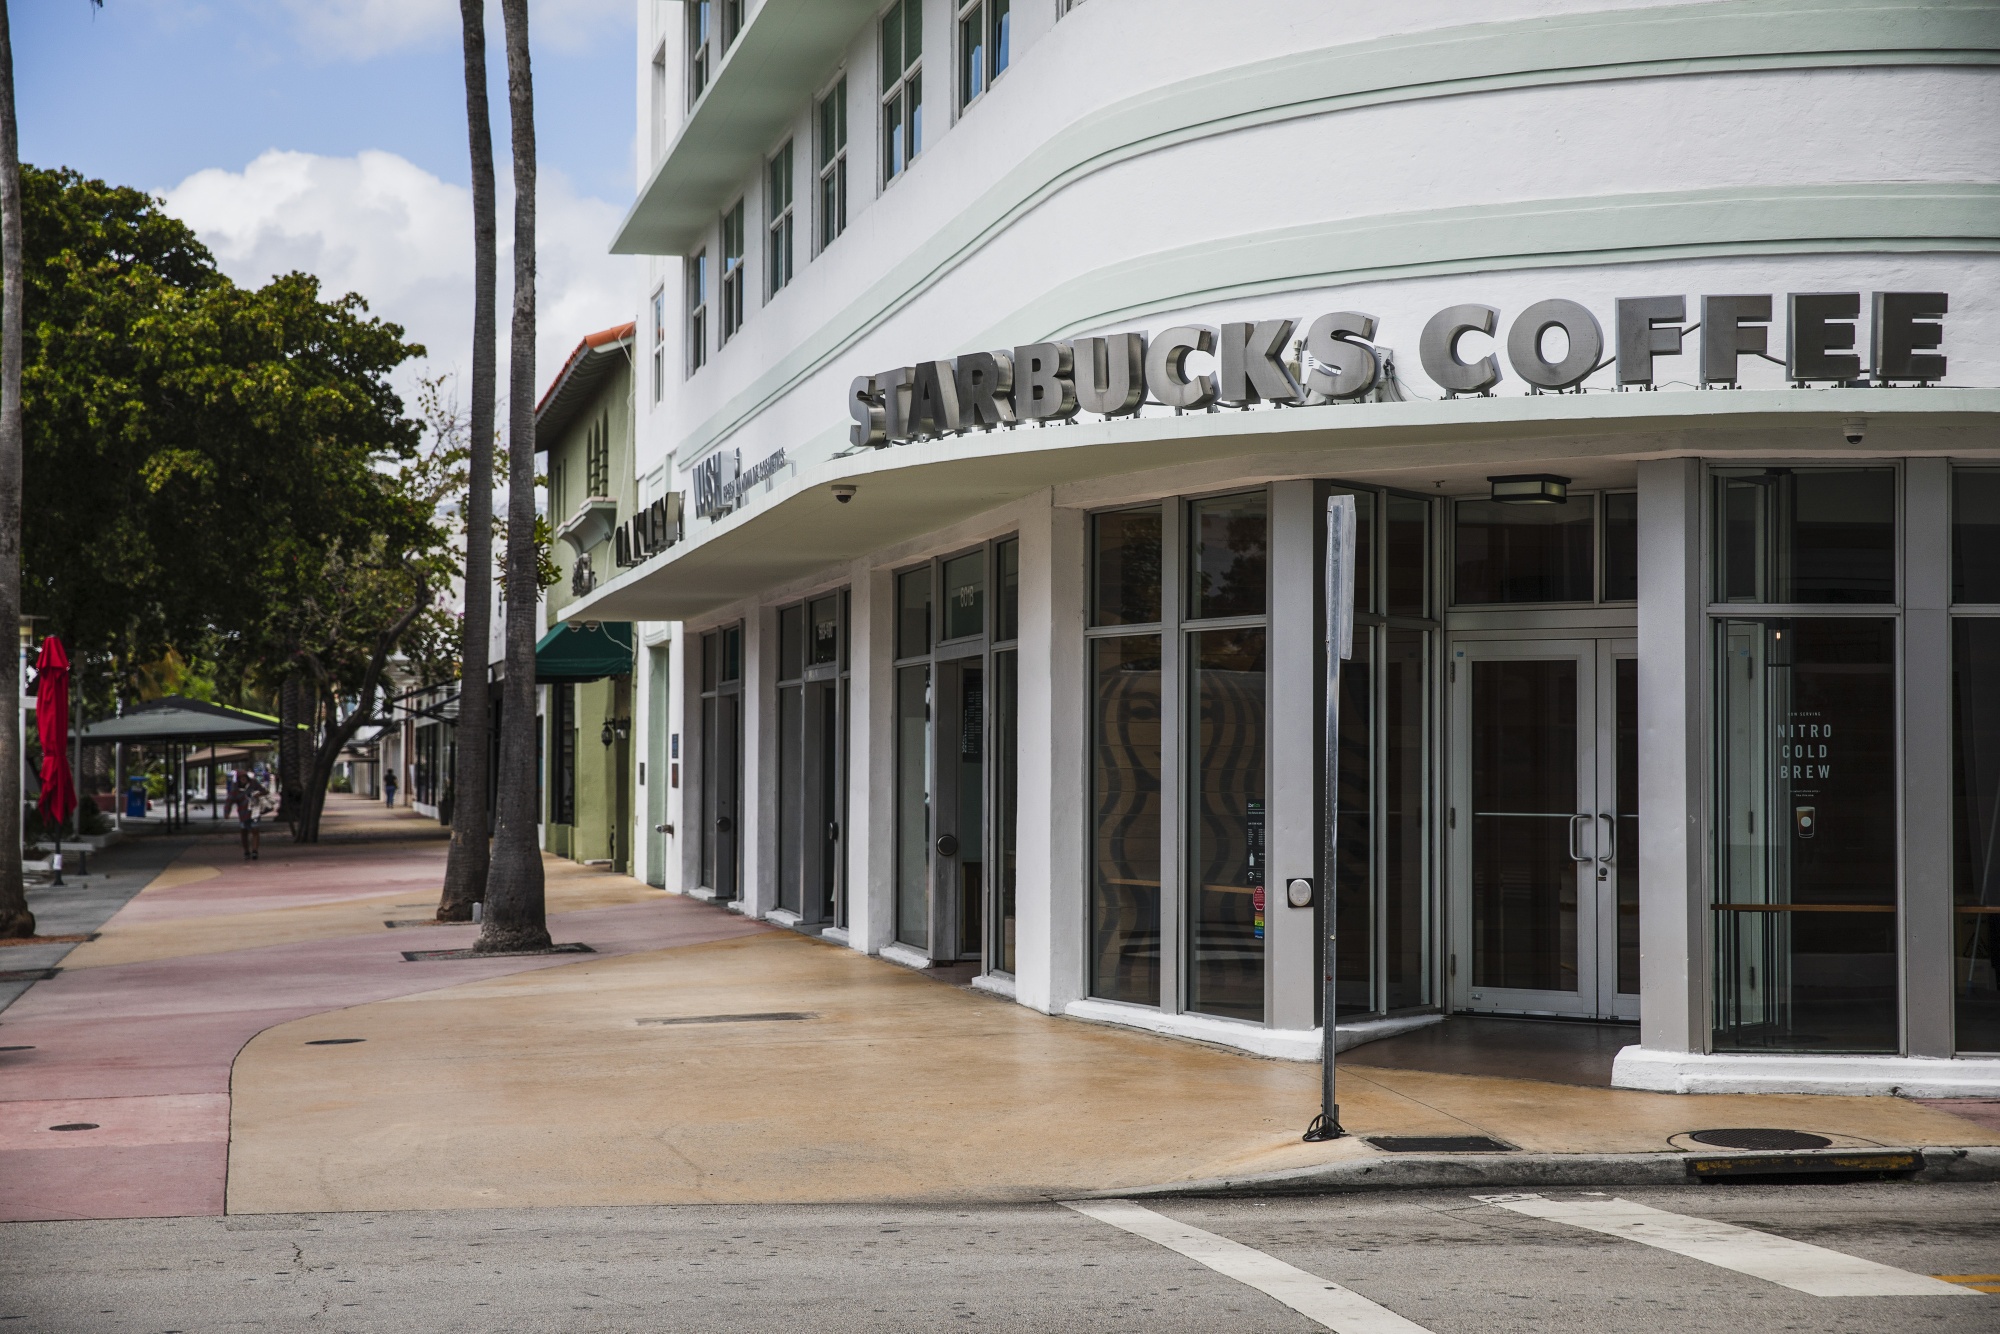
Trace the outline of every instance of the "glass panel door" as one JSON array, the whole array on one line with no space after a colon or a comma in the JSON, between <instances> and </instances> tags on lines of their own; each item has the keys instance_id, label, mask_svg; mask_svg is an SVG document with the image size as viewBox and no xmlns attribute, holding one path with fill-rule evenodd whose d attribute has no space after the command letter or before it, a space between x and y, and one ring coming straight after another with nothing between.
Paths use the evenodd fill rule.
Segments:
<instances>
[{"instance_id":1,"label":"glass panel door","mask_svg":"<svg viewBox=\"0 0 2000 1334\"><path fill-rule=\"evenodd\" d=\"M979 657L938 664L939 696L943 704L935 730L937 790L931 958L936 962L980 957L984 942L986 789L985 779L986 729L985 670Z\"/></svg>"},{"instance_id":2,"label":"glass panel door","mask_svg":"<svg viewBox=\"0 0 2000 1334\"><path fill-rule=\"evenodd\" d=\"M1602 841L1594 846L1595 866L1582 868L1585 875L1593 876L1598 925L1597 947L1598 1015L1636 1021L1638 1017L1639 947L1638 688L1636 641L1598 641L1597 794L1595 832Z\"/></svg>"},{"instance_id":3,"label":"glass panel door","mask_svg":"<svg viewBox=\"0 0 2000 1334\"><path fill-rule=\"evenodd\" d=\"M713 877L708 887L722 899L734 899L738 893L738 782L741 736L739 694L721 694L704 702L705 721L708 725L704 742L707 766L704 785L705 804L709 807L708 827L704 832L709 842L708 866Z\"/></svg>"},{"instance_id":4,"label":"glass panel door","mask_svg":"<svg viewBox=\"0 0 2000 1334\"><path fill-rule=\"evenodd\" d=\"M1593 640L1538 642L1459 642L1451 654L1456 751L1448 829L1453 841L1459 929L1449 971L1463 1008L1489 1011L1586 1015L1598 1013L1596 879L1599 846L1609 840L1595 813L1598 651Z\"/></svg>"}]
</instances>

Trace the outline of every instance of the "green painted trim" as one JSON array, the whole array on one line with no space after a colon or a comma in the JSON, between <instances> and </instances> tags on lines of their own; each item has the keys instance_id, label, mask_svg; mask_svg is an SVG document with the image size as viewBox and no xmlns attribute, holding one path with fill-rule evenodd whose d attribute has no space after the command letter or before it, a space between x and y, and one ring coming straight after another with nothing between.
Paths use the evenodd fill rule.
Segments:
<instances>
[{"instance_id":1,"label":"green painted trim","mask_svg":"<svg viewBox=\"0 0 2000 1334\"><path fill-rule=\"evenodd\" d=\"M677 458L684 468L933 286L1021 217L1066 187L1097 171L1173 145L1259 125L1353 108L1497 90L1710 73L1891 65L2000 65L2000 7L1983 0L1937 3L1926 0L1729 0L1713 3L1481 24L1298 53L1176 83L1114 104L1057 134L678 443ZM647 192L672 180L665 163ZM613 251L627 252L622 231Z\"/></svg>"}]
</instances>

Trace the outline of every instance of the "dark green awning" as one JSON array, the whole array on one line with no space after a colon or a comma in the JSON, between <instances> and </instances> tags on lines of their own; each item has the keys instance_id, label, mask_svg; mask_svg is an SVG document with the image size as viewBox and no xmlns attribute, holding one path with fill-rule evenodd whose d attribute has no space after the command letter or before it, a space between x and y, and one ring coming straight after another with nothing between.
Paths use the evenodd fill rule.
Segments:
<instances>
[{"instance_id":1,"label":"dark green awning","mask_svg":"<svg viewBox=\"0 0 2000 1334\"><path fill-rule=\"evenodd\" d=\"M587 682L610 676L630 674L634 669L633 627L631 622L594 622L576 621L555 626L538 642L536 650L536 680L537 684Z\"/></svg>"}]
</instances>

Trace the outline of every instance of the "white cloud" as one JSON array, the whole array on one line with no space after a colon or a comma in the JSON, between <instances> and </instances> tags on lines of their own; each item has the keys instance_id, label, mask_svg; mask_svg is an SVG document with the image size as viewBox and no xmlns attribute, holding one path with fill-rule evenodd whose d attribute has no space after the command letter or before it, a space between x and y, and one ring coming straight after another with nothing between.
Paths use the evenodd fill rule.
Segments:
<instances>
[{"instance_id":1,"label":"white cloud","mask_svg":"<svg viewBox=\"0 0 2000 1334\"><path fill-rule=\"evenodd\" d=\"M339 57L365 59L404 48L433 42L460 31L460 10L455 0L283 0L295 17L301 42L314 51ZM588 41L609 22L630 22L633 10L629 0L538 0L531 13L530 33L534 41L568 48ZM499 50L501 18L499 0L489 0L486 9L490 47Z\"/></svg>"},{"instance_id":2,"label":"white cloud","mask_svg":"<svg viewBox=\"0 0 2000 1334\"><path fill-rule=\"evenodd\" d=\"M212 250L224 272L241 284L258 285L294 268L318 275L329 299L352 290L366 298L374 315L399 323L429 354L398 380L409 402L417 374L460 373L462 401L469 386L473 285L470 193L392 153L370 150L349 158L272 150L237 172L208 168L164 192L167 211L187 223ZM635 317L630 260L604 253L621 212L610 202L577 195L561 175L543 171L539 188L537 391L547 384L581 336ZM500 203L499 390L504 401L511 285L511 190L503 179Z\"/></svg>"}]
</instances>

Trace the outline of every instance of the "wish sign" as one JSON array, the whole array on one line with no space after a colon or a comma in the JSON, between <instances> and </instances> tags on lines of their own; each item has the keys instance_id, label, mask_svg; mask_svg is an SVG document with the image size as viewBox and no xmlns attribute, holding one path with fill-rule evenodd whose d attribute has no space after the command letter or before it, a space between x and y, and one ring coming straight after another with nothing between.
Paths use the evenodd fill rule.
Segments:
<instances>
[{"instance_id":1,"label":"wish sign","mask_svg":"<svg viewBox=\"0 0 2000 1334\"><path fill-rule=\"evenodd\" d=\"M871 447L1024 424L1071 420L1084 411L1108 418L1135 414L1149 402L1185 411L1270 404L1304 406L1361 400L1377 392L1393 365L1391 350L1377 342L1380 320L1364 311L1321 314L1298 339L1295 319L1176 326L1155 335L1122 333L965 354L856 377L849 390L850 445ZM1794 385L1930 383L1944 379L1943 324L1949 297L1939 292L1873 292L1866 303L1870 328L1868 365L1861 359L1862 292L1788 293L1784 357L1769 350L1775 300L1770 294L1703 295L1693 324L1683 295L1616 299L1611 343L1590 308L1565 298L1535 302L1513 316L1503 340L1499 308L1473 303L1449 306L1426 321L1417 343L1422 367L1448 398L1489 395L1503 377L1500 353L1533 393L1577 392L1585 379L1612 364L1620 389L1652 389L1659 360L1685 355L1688 336L1698 333L1696 378L1702 387L1734 387L1744 356L1781 364ZM1470 357L1463 344L1474 334L1494 339L1493 351Z\"/></svg>"}]
</instances>

